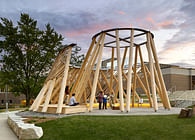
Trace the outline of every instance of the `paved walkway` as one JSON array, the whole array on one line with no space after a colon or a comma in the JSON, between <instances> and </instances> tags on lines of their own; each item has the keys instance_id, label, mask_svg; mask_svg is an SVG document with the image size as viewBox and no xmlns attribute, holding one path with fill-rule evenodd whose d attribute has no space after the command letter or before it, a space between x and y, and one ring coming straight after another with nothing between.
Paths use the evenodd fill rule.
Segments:
<instances>
[{"instance_id":1,"label":"paved walkway","mask_svg":"<svg viewBox=\"0 0 195 140\"><path fill-rule=\"evenodd\" d=\"M34 117L32 116L45 117L64 117L76 115L164 115L175 114L179 114L181 108L171 108L171 110L164 109L163 107L159 107L159 109L156 113L153 108L131 108L131 111L127 113L128 112L122 112L119 110L111 110L110 108L106 110L100 110L96 108L91 112L84 113L70 114L69 115L63 114L57 115L59 114L52 114L44 113L34 112L30 111L17 113L17 115L23 116Z\"/></svg>"},{"instance_id":2,"label":"paved walkway","mask_svg":"<svg viewBox=\"0 0 195 140\"><path fill-rule=\"evenodd\" d=\"M122 112L119 110L110 110L112 109L105 110L100 110L96 109L91 112L83 114L84 115L132 115L130 116L135 115L164 115L179 114L179 113L181 109L182 108L171 108L171 110L165 109L163 107L159 107L158 111L156 113L153 108L131 108L130 112L125 112L127 111Z\"/></svg>"},{"instance_id":3,"label":"paved walkway","mask_svg":"<svg viewBox=\"0 0 195 140\"><path fill-rule=\"evenodd\" d=\"M16 136L12 130L10 128L7 123L7 115L8 117L7 113L0 113L0 140L18 140L17 136Z\"/></svg>"}]
</instances>

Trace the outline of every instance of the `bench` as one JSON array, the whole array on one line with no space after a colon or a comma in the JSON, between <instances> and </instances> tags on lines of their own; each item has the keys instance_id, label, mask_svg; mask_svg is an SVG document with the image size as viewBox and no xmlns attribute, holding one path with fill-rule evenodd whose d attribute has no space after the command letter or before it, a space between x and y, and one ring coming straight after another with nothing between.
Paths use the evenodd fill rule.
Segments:
<instances>
[{"instance_id":1,"label":"bench","mask_svg":"<svg viewBox=\"0 0 195 140\"><path fill-rule=\"evenodd\" d=\"M82 105L72 106L64 105L62 106L62 110L61 114L72 114L77 113L88 112L88 108L87 105ZM49 103L48 108L46 113L49 113L56 114L57 106L59 105L55 104L50 104ZM43 105L40 105L38 111L36 112L41 112L43 107Z\"/></svg>"}]
</instances>

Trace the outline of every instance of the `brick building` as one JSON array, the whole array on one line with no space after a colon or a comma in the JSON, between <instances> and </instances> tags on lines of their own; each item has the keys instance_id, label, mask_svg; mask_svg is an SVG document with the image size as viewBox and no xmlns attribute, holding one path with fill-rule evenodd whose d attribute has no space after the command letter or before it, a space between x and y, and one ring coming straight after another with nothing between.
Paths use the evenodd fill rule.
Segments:
<instances>
[{"instance_id":1,"label":"brick building","mask_svg":"<svg viewBox=\"0 0 195 140\"><path fill-rule=\"evenodd\" d=\"M13 94L9 92L8 91L7 98L9 105L17 105L21 104L21 101L25 99L25 95L21 94L20 96L16 96ZM5 92L0 92L0 106L5 106L6 102L6 96Z\"/></svg>"},{"instance_id":2,"label":"brick building","mask_svg":"<svg viewBox=\"0 0 195 140\"><path fill-rule=\"evenodd\" d=\"M184 68L177 66L174 65L160 64L165 83L167 90L172 91L178 91L191 90L195 90L195 69L189 68Z\"/></svg>"}]
</instances>

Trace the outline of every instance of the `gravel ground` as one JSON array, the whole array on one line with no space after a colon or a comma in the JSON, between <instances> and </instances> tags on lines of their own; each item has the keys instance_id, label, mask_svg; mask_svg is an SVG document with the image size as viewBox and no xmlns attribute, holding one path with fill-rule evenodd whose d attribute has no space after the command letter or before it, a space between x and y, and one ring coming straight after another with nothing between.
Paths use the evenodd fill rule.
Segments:
<instances>
[{"instance_id":1,"label":"gravel ground","mask_svg":"<svg viewBox=\"0 0 195 140\"><path fill-rule=\"evenodd\" d=\"M122 112L119 110L113 110L109 109L105 110L101 110L95 109L91 112L83 113L71 114L65 115L67 114L54 114L42 113L29 111L23 112L19 112L15 115L18 115L24 117L64 117L78 115L164 115L175 114L179 114L181 109L182 108L171 108L171 110L164 109L163 107L159 107L159 110L156 112L155 113L153 108L131 108L131 111L129 112Z\"/></svg>"}]
</instances>

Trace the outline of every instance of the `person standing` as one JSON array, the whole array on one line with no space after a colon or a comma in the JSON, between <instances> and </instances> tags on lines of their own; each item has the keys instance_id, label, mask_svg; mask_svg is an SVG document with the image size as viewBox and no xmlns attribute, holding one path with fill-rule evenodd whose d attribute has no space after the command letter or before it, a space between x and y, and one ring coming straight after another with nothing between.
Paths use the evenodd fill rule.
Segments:
<instances>
[{"instance_id":1,"label":"person standing","mask_svg":"<svg viewBox=\"0 0 195 140\"><path fill-rule=\"evenodd\" d=\"M114 93L112 91L110 97L110 103L111 101L110 105L111 109L114 103Z\"/></svg>"},{"instance_id":2,"label":"person standing","mask_svg":"<svg viewBox=\"0 0 195 140\"><path fill-rule=\"evenodd\" d=\"M101 105L103 101L103 92L101 91L100 90L98 98L99 106L99 110L101 110Z\"/></svg>"},{"instance_id":3,"label":"person standing","mask_svg":"<svg viewBox=\"0 0 195 140\"><path fill-rule=\"evenodd\" d=\"M65 91L65 98L64 103L67 104L68 104L69 96L69 86L66 86Z\"/></svg>"},{"instance_id":4,"label":"person standing","mask_svg":"<svg viewBox=\"0 0 195 140\"><path fill-rule=\"evenodd\" d=\"M141 108L143 103L143 98L140 98L139 101L138 108L140 103L141 104Z\"/></svg>"},{"instance_id":5,"label":"person standing","mask_svg":"<svg viewBox=\"0 0 195 140\"><path fill-rule=\"evenodd\" d=\"M107 100L108 96L105 94L103 97L103 109L107 109Z\"/></svg>"}]
</instances>

